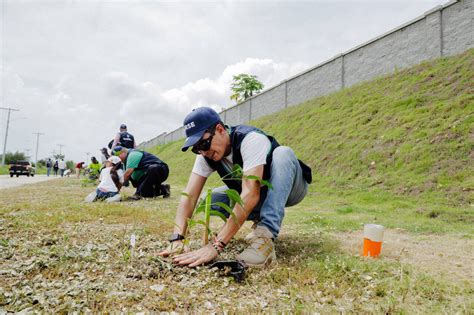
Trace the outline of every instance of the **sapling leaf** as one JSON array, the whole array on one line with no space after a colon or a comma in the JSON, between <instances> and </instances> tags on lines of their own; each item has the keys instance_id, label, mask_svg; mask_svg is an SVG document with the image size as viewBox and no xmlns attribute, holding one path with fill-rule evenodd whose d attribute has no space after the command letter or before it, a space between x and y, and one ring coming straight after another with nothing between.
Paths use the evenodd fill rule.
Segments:
<instances>
[{"instance_id":1,"label":"sapling leaf","mask_svg":"<svg viewBox=\"0 0 474 315\"><path fill-rule=\"evenodd\" d=\"M229 213L232 218L236 224L240 226L238 223L237 219L232 209L235 204L235 202L231 202L232 206L232 208L227 205L227 204L220 202L215 202L214 205L219 206Z\"/></svg>"},{"instance_id":2,"label":"sapling leaf","mask_svg":"<svg viewBox=\"0 0 474 315\"><path fill-rule=\"evenodd\" d=\"M227 212L230 214L233 212L232 208L231 208L226 204L222 202L217 202L213 203L213 205L218 206L222 208Z\"/></svg>"},{"instance_id":3,"label":"sapling leaf","mask_svg":"<svg viewBox=\"0 0 474 315\"><path fill-rule=\"evenodd\" d=\"M195 215L196 215L205 211L206 205L205 200L202 200L197 208L195 209L194 214Z\"/></svg>"},{"instance_id":4,"label":"sapling leaf","mask_svg":"<svg viewBox=\"0 0 474 315\"><path fill-rule=\"evenodd\" d=\"M180 193L180 194L189 198L191 196L189 194L183 191L183 192Z\"/></svg>"},{"instance_id":5,"label":"sapling leaf","mask_svg":"<svg viewBox=\"0 0 474 315\"><path fill-rule=\"evenodd\" d=\"M269 181L265 180L261 180L261 184L268 187L269 189L273 189L273 187L271 183Z\"/></svg>"},{"instance_id":6,"label":"sapling leaf","mask_svg":"<svg viewBox=\"0 0 474 315\"><path fill-rule=\"evenodd\" d=\"M240 166L236 164L233 168L231 172L222 177L223 181L224 180L228 179L241 180L243 172Z\"/></svg>"},{"instance_id":7,"label":"sapling leaf","mask_svg":"<svg viewBox=\"0 0 474 315\"><path fill-rule=\"evenodd\" d=\"M225 223L227 221L227 217L222 213L216 210L210 210L210 215L212 216L216 216L220 217Z\"/></svg>"},{"instance_id":8,"label":"sapling leaf","mask_svg":"<svg viewBox=\"0 0 474 315\"><path fill-rule=\"evenodd\" d=\"M225 191L225 192L229 198L231 200L243 207L244 205L243 201L240 196L240 194L235 190L233 189L229 189Z\"/></svg>"},{"instance_id":9,"label":"sapling leaf","mask_svg":"<svg viewBox=\"0 0 474 315\"><path fill-rule=\"evenodd\" d=\"M188 230L192 228L196 225L196 221L195 221L191 219L189 219L188 222Z\"/></svg>"},{"instance_id":10,"label":"sapling leaf","mask_svg":"<svg viewBox=\"0 0 474 315\"><path fill-rule=\"evenodd\" d=\"M202 220L198 220L194 222L197 224L200 224L206 226L206 223Z\"/></svg>"},{"instance_id":11,"label":"sapling leaf","mask_svg":"<svg viewBox=\"0 0 474 315\"><path fill-rule=\"evenodd\" d=\"M261 179L261 178L255 175L245 175L244 177L245 179L254 180L258 181L261 185L267 186L268 188L273 189L271 183L269 181Z\"/></svg>"}]
</instances>

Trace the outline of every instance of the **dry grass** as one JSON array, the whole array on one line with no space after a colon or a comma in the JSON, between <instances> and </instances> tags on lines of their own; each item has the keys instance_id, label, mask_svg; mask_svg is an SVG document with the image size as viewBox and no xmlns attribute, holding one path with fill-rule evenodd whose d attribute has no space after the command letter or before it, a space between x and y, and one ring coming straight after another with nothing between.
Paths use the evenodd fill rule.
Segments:
<instances>
[{"instance_id":1,"label":"dry grass","mask_svg":"<svg viewBox=\"0 0 474 315\"><path fill-rule=\"evenodd\" d=\"M167 259L158 258L157 253L167 245L166 239L172 228L180 190L173 186L171 199L158 199L108 205L104 203L84 204L81 199L94 187L81 187L80 182L72 178L58 180L1 191L0 200L0 311L82 312L111 310L120 311L235 312L255 311L276 312L367 312L371 313L414 312L466 312L472 309L472 285L463 273L460 277L437 277L438 266L421 261L423 266L415 259L394 259L409 241L427 245L435 252L447 250L446 243L437 248L439 237L419 236L390 231L388 235L389 245L384 250L384 257L377 260L361 259L354 250L346 250L357 246L357 242L349 243L337 241L333 232L285 221L281 236L276 243L278 262L266 269L249 269L245 283L235 283L232 278L221 277L213 270L203 267L192 269L176 267ZM222 258L232 258L246 246L242 238L250 230L248 223L228 247ZM472 247L472 240L468 239L451 245L461 252L466 244ZM436 261L454 265L456 257L448 255ZM192 247L200 246L200 232L194 230ZM137 244L133 251L129 245L131 233L137 235ZM289 208L287 213L292 216L305 209ZM360 239L358 234L345 234L343 239ZM132 194L132 189L126 189L126 194Z\"/></svg>"}]
</instances>

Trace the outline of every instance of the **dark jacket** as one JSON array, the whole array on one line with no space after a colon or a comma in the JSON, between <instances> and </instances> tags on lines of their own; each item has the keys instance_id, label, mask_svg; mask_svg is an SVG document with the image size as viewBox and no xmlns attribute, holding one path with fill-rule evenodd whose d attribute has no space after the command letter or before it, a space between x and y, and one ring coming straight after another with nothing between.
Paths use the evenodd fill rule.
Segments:
<instances>
[{"instance_id":1,"label":"dark jacket","mask_svg":"<svg viewBox=\"0 0 474 315\"><path fill-rule=\"evenodd\" d=\"M280 145L274 137L267 135L261 130L255 127L244 125L238 125L230 128L230 138L234 164L243 167L243 161L241 153L241 144L246 135L251 132L258 132L267 136L271 143L271 148L267 156L266 163L264 166L263 180L269 180L271 173L271 168L273 152ZM214 161L206 157L204 157L209 166L213 169L217 171L219 175L228 188L235 189L240 193L242 189L242 183L240 178L237 178L231 174L233 170L229 170L227 166L221 161ZM311 183L312 179L311 169L305 164L302 161L298 160L302 169L304 179L309 183Z\"/></svg>"}]
</instances>

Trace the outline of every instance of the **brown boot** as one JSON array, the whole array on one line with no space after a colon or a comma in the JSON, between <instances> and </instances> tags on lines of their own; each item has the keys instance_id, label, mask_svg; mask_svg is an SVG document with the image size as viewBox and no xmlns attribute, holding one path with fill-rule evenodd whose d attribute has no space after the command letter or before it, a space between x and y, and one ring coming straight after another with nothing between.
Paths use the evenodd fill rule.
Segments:
<instances>
[{"instance_id":1,"label":"brown boot","mask_svg":"<svg viewBox=\"0 0 474 315\"><path fill-rule=\"evenodd\" d=\"M262 267L275 261L276 261L276 256L274 248L273 237L272 233L264 226L257 226L255 230L250 234L249 233L250 239L249 238L250 246L245 249L242 253L237 256L237 259L245 262L248 266L255 267Z\"/></svg>"}]
</instances>

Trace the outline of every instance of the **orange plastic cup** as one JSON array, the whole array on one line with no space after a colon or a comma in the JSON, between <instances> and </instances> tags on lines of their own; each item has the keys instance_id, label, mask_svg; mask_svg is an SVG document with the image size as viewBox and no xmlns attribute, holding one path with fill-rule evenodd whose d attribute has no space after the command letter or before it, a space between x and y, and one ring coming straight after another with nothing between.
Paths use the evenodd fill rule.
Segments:
<instances>
[{"instance_id":1,"label":"orange plastic cup","mask_svg":"<svg viewBox=\"0 0 474 315\"><path fill-rule=\"evenodd\" d=\"M381 253L384 230L384 226L373 224L365 224L364 227L364 235L363 252L363 256L372 257L378 257Z\"/></svg>"}]
</instances>

